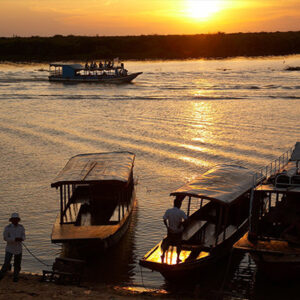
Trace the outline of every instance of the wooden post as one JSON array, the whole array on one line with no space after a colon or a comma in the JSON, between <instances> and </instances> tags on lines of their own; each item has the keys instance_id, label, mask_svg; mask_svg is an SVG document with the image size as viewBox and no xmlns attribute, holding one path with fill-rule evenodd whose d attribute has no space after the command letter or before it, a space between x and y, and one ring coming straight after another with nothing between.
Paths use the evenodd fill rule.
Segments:
<instances>
[{"instance_id":1,"label":"wooden post","mask_svg":"<svg viewBox=\"0 0 300 300\"><path fill-rule=\"evenodd\" d=\"M64 209L66 209L66 185L63 185L63 191L64 205Z\"/></svg>"},{"instance_id":2,"label":"wooden post","mask_svg":"<svg viewBox=\"0 0 300 300\"><path fill-rule=\"evenodd\" d=\"M188 209L187 213L187 217L189 217L190 213L190 208L191 200L191 196L189 196Z\"/></svg>"},{"instance_id":3,"label":"wooden post","mask_svg":"<svg viewBox=\"0 0 300 300\"><path fill-rule=\"evenodd\" d=\"M60 186L60 224L63 224L63 213L64 209L63 204L63 197L62 186Z\"/></svg>"},{"instance_id":4,"label":"wooden post","mask_svg":"<svg viewBox=\"0 0 300 300\"><path fill-rule=\"evenodd\" d=\"M254 194L252 208L251 215L250 213L251 218L250 222L251 226L249 232L248 238L252 239L257 239L258 227L258 225L260 217L263 213L262 209L261 209L263 201L263 193L259 192L256 191Z\"/></svg>"},{"instance_id":5,"label":"wooden post","mask_svg":"<svg viewBox=\"0 0 300 300\"><path fill-rule=\"evenodd\" d=\"M218 232L221 227L222 223L223 208L221 205L220 209L218 223L215 228L215 232L216 238L215 245L217 245L218 241Z\"/></svg>"},{"instance_id":6,"label":"wooden post","mask_svg":"<svg viewBox=\"0 0 300 300\"><path fill-rule=\"evenodd\" d=\"M224 227L223 238L223 242L226 238L226 231L228 219L229 211L229 207L226 207L225 211L224 222Z\"/></svg>"},{"instance_id":7,"label":"wooden post","mask_svg":"<svg viewBox=\"0 0 300 300\"><path fill-rule=\"evenodd\" d=\"M70 199L70 186L68 183L67 189L68 199L68 203Z\"/></svg>"},{"instance_id":8,"label":"wooden post","mask_svg":"<svg viewBox=\"0 0 300 300\"><path fill-rule=\"evenodd\" d=\"M125 208L124 198L128 198L123 196L125 195L122 194L122 218L124 218L124 206Z\"/></svg>"},{"instance_id":9,"label":"wooden post","mask_svg":"<svg viewBox=\"0 0 300 300\"><path fill-rule=\"evenodd\" d=\"M120 223L120 197L118 197L118 220Z\"/></svg>"}]
</instances>

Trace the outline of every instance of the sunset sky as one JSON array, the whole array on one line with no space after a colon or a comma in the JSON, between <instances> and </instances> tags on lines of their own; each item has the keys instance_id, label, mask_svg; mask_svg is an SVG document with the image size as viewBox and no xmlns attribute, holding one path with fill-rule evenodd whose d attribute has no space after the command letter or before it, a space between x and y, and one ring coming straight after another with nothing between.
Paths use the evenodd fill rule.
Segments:
<instances>
[{"instance_id":1,"label":"sunset sky","mask_svg":"<svg viewBox=\"0 0 300 300\"><path fill-rule=\"evenodd\" d=\"M35 35L44 36L52 36L56 34L69 35L130 35L153 34L187 34L225 32L244 32L300 30L300 0L0 0L0 36L31 36Z\"/></svg>"}]
</instances>

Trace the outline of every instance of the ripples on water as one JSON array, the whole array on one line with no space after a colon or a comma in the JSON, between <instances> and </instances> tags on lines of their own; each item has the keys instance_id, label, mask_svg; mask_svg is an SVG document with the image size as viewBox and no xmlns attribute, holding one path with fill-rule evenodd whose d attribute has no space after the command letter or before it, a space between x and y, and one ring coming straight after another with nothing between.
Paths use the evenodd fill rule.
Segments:
<instances>
[{"instance_id":1,"label":"ripples on water","mask_svg":"<svg viewBox=\"0 0 300 300\"><path fill-rule=\"evenodd\" d=\"M116 85L50 83L47 79L47 66L35 64L0 64L0 140L2 175L0 195L2 206L0 213L0 226L4 228L11 212L19 211L27 231L27 246L46 263L51 264L61 249L50 242L51 229L59 208L58 193L50 187L51 181L71 156L82 153L123 150L133 151L137 154L134 172L138 180L138 204L130 230L119 247L124 250L121 258L116 253L112 255L116 265L105 280L112 282L142 284L158 287L165 282L158 273L152 273L144 269L142 279L138 261L165 234L162 219L163 212L173 204L169 192L219 163L235 163L255 169L269 163L299 139L300 93L299 72L286 72L286 66L300 66L300 56L263 59L247 59L180 61L130 62L126 64L130 71L144 71L132 84ZM43 267L24 252L23 271L41 272ZM1 241L0 261L3 259L5 243ZM102 278L96 268L92 273L95 280Z\"/></svg>"}]
</instances>

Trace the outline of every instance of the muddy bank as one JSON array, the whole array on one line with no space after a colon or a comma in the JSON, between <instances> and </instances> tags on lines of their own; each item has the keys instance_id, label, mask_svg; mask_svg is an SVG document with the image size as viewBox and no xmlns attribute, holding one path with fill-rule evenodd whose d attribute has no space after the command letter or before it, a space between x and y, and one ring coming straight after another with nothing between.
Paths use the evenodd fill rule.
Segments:
<instances>
[{"instance_id":1,"label":"muddy bank","mask_svg":"<svg viewBox=\"0 0 300 300\"><path fill-rule=\"evenodd\" d=\"M91 286L87 283L83 282L81 286L67 285L69 286L60 285L50 282L42 282L41 279L43 276L25 273L20 274L19 280L17 283L13 282L12 274L8 273L0 282L0 299L30 299L34 298L39 299L72 299L76 297L76 299L112 299L116 300L121 299L150 299L154 297L156 299L178 299L175 295L168 294L163 291L149 290L137 288L126 288L114 286L109 286L105 284L100 284L96 286ZM187 299L183 298L179 299Z\"/></svg>"}]
</instances>

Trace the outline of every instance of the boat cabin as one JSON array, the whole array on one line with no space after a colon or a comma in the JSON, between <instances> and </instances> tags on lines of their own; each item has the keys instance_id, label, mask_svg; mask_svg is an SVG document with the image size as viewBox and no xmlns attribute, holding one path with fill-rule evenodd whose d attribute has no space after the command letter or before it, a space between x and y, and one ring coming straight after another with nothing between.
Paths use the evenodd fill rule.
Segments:
<instances>
[{"instance_id":1,"label":"boat cabin","mask_svg":"<svg viewBox=\"0 0 300 300\"><path fill-rule=\"evenodd\" d=\"M62 242L81 239L102 239L108 236L118 229L125 221L131 211L135 197L134 188L133 169L135 154L128 152L111 152L109 153L82 154L72 157L54 180L51 186L59 190L60 206L60 212L53 229L51 238L53 242Z\"/></svg>"},{"instance_id":2,"label":"boat cabin","mask_svg":"<svg viewBox=\"0 0 300 300\"><path fill-rule=\"evenodd\" d=\"M67 64L51 63L49 66L49 71L50 77L59 77L67 79L68 78L73 78L79 75L81 70L84 70L84 67L80 64Z\"/></svg>"}]
</instances>

